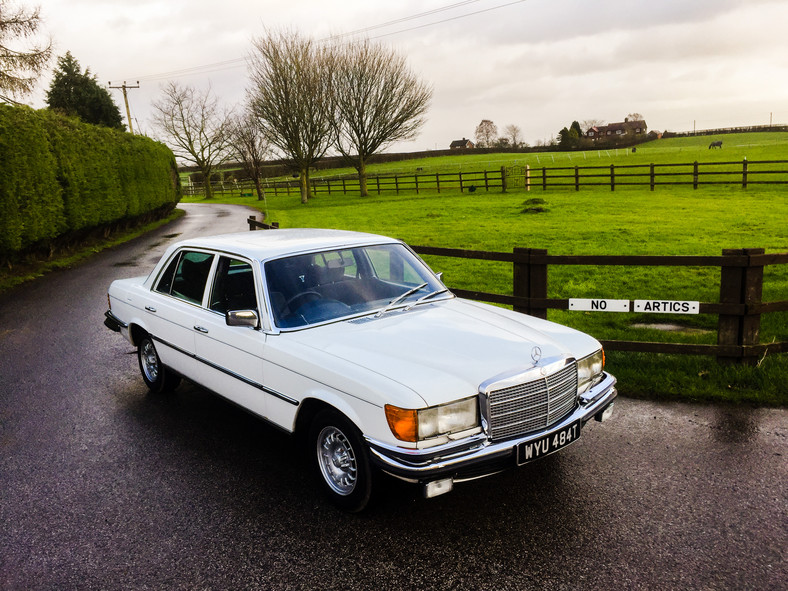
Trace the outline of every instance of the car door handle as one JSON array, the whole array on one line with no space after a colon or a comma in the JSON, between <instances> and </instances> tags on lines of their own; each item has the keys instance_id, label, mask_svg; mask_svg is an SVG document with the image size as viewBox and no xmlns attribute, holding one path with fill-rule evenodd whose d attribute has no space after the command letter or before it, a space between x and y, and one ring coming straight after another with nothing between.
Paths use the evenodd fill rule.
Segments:
<instances>
[{"instance_id":1,"label":"car door handle","mask_svg":"<svg viewBox=\"0 0 788 591\"><path fill-rule=\"evenodd\" d=\"M208 329L204 328L205 327L197 326L195 325L193 328L197 331L206 334L209 332Z\"/></svg>"},{"instance_id":2,"label":"car door handle","mask_svg":"<svg viewBox=\"0 0 788 591\"><path fill-rule=\"evenodd\" d=\"M154 313L157 311L156 308L155 308L151 306L145 306L145 310L149 311L150 312Z\"/></svg>"}]
</instances>

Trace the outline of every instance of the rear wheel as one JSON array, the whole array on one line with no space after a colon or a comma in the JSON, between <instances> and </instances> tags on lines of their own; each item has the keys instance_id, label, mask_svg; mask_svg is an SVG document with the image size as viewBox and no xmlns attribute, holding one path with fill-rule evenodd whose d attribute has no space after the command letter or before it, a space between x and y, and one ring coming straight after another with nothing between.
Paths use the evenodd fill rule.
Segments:
<instances>
[{"instance_id":1,"label":"rear wheel","mask_svg":"<svg viewBox=\"0 0 788 591\"><path fill-rule=\"evenodd\" d=\"M181 377L164 366L161 362L152 339L149 335L145 335L140 341L138 345L138 359L141 372L144 381L151 392L156 393L168 392L174 390L180 383Z\"/></svg>"},{"instance_id":2,"label":"rear wheel","mask_svg":"<svg viewBox=\"0 0 788 591\"><path fill-rule=\"evenodd\" d=\"M372 488L372 475L368 449L357 428L341 414L333 410L329 409L319 412L312 423L310 431L310 446L315 470L323 486L324 491L335 505L347 511L356 512L363 510L369 502Z\"/></svg>"}]
</instances>

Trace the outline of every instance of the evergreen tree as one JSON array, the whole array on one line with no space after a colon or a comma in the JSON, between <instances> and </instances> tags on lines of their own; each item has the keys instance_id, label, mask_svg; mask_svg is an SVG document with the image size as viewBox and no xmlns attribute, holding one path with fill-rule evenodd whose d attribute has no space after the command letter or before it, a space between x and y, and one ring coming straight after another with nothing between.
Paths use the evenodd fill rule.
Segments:
<instances>
[{"instance_id":1,"label":"evergreen tree","mask_svg":"<svg viewBox=\"0 0 788 591\"><path fill-rule=\"evenodd\" d=\"M65 56L59 57L50 88L47 93L47 104L49 109L71 116L75 116L87 123L125 130L119 108L114 102L107 89L99 85L96 76L91 74L88 67L81 73L79 63L68 51Z\"/></svg>"},{"instance_id":2,"label":"evergreen tree","mask_svg":"<svg viewBox=\"0 0 788 591\"><path fill-rule=\"evenodd\" d=\"M5 102L17 105L16 99L30 94L34 89L39 76L47 65L50 59L52 51L52 41L24 49L19 47L20 40L33 37L37 34L41 20L38 8L28 12L21 8L15 8L6 0L0 0L0 103Z\"/></svg>"}]
</instances>

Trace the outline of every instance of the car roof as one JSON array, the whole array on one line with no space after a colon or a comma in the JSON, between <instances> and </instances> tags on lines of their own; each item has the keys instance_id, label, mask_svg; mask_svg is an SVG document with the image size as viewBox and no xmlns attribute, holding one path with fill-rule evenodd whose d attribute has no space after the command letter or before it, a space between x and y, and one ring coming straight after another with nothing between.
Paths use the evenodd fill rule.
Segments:
<instances>
[{"instance_id":1,"label":"car roof","mask_svg":"<svg viewBox=\"0 0 788 591\"><path fill-rule=\"evenodd\" d=\"M395 243L400 241L384 236L359 232L324 229L305 229L279 229L251 231L189 239L178 243L174 248L193 247L229 252L255 259L264 260L295 254L319 250L337 248L346 248L372 244Z\"/></svg>"}]
</instances>

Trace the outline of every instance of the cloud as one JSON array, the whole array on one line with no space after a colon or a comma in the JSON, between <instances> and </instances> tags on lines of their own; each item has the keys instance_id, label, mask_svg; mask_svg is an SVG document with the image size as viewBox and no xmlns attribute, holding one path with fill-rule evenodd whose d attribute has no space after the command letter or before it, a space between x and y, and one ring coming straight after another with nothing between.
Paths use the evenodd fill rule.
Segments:
<instances>
[{"instance_id":1,"label":"cloud","mask_svg":"<svg viewBox=\"0 0 788 591\"><path fill-rule=\"evenodd\" d=\"M395 149L440 148L456 137L470 137L481 118L492 118L500 129L512 122L522 127L527 142L545 138L572 121L593 118L617 121L633 110L644 113L651 128L691 129L694 122L712 127L768 121L769 112L775 111L775 121L788 121L788 36L783 32L788 18L788 0L530 0L465 18L455 16L506 4L511 0L480 0L465 6L369 30L368 35L394 47L406 56L411 67L434 86L434 101L421 137ZM177 82L204 87L210 82L215 93L230 105L242 102L247 77L242 59L250 49L250 40L267 28L293 27L318 39L403 18L456 3L451 0L401 0L383 3L366 0L225 0L219 4L208 0L48 0L41 8L61 55L68 50L103 81L141 80L140 88L130 93L131 108L145 130L151 102L169 73L181 70ZM47 79L34 104L41 107ZM224 62L214 69L197 67Z\"/></svg>"}]
</instances>

